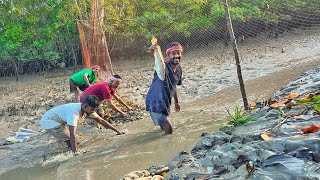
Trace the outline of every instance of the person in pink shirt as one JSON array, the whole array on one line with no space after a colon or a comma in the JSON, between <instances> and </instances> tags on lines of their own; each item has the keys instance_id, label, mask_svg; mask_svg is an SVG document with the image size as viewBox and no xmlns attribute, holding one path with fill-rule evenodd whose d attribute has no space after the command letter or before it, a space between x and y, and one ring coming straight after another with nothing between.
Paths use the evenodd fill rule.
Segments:
<instances>
[{"instance_id":1,"label":"person in pink shirt","mask_svg":"<svg viewBox=\"0 0 320 180\"><path fill-rule=\"evenodd\" d=\"M127 108L130 110L132 109L121 99L121 97L116 93L115 89L119 87L119 86L122 82L122 78L118 75L114 75L112 76L107 78L106 81L94 84L85 90L82 94L80 98L80 102L84 101L85 98L90 95L92 95L97 96L101 104L105 100L111 108L115 111L119 112L122 116L127 117L127 114L117 107L112 101L112 97L113 97Z\"/></svg>"}]
</instances>

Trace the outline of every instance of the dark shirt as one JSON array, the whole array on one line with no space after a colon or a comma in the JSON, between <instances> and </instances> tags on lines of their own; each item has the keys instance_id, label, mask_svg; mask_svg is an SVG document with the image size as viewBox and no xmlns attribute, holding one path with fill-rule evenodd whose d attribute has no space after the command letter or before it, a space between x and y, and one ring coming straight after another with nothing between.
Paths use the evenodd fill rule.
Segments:
<instances>
[{"instance_id":1,"label":"dark shirt","mask_svg":"<svg viewBox=\"0 0 320 180\"><path fill-rule=\"evenodd\" d=\"M173 96L176 91L176 85L181 85L182 83L182 69L180 65L176 65L176 71L175 73L173 72L171 63L165 62L166 67L165 68L165 78L163 81L159 79L156 72L155 71L153 81L152 83L146 97L146 109L147 111L159 113L164 114L167 116L170 114L170 110L171 100Z\"/></svg>"}]
</instances>

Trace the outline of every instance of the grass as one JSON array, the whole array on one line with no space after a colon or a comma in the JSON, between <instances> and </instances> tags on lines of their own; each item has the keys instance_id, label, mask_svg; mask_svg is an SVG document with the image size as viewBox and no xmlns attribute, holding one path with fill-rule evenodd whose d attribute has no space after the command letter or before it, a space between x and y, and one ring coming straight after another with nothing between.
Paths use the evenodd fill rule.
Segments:
<instances>
[{"instance_id":1,"label":"grass","mask_svg":"<svg viewBox=\"0 0 320 180\"><path fill-rule=\"evenodd\" d=\"M242 108L238 105L236 105L232 113L228 108L226 109L228 114L228 122L233 125L235 126L242 125L248 122L255 120L254 118L250 116L248 117L246 116L246 112L242 110Z\"/></svg>"},{"instance_id":2,"label":"grass","mask_svg":"<svg viewBox=\"0 0 320 180\"><path fill-rule=\"evenodd\" d=\"M287 116L285 112L283 110L279 109L278 108L278 113L280 117L286 117Z\"/></svg>"},{"instance_id":3,"label":"grass","mask_svg":"<svg viewBox=\"0 0 320 180\"><path fill-rule=\"evenodd\" d=\"M309 102L313 103L311 102L316 103L320 101L320 94L319 96L315 96L311 98L307 98L309 99L299 101L298 103L302 104L307 103L311 103Z\"/></svg>"},{"instance_id":4,"label":"grass","mask_svg":"<svg viewBox=\"0 0 320 180\"><path fill-rule=\"evenodd\" d=\"M319 112L320 112L320 95L316 96L315 96L311 98L304 100L298 102L298 104L309 104L313 106L313 108Z\"/></svg>"}]
</instances>

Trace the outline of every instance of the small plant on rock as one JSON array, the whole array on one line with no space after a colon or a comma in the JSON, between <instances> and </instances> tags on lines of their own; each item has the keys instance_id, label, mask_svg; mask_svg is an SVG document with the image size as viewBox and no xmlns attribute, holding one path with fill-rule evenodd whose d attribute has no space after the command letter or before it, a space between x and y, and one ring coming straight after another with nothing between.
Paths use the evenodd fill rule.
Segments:
<instances>
[{"instance_id":1,"label":"small plant on rock","mask_svg":"<svg viewBox=\"0 0 320 180\"><path fill-rule=\"evenodd\" d=\"M278 109L278 113L280 117L286 117L287 116L286 111L285 113L282 109Z\"/></svg>"},{"instance_id":2,"label":"small plant on rock","mask_svg":"<svg viewBox=\"0 0 320 180\"><path fill-rule=\"evenodd\" d=\"M246 116L246 112L242 110L242 108L238 105L236 105L233 111L233 113L227 108L226 108L228 115L228 122L233 125L235 126L242 125L250 121L254 120L254 118L250 116Z\"/></svg>"}]
</instances>

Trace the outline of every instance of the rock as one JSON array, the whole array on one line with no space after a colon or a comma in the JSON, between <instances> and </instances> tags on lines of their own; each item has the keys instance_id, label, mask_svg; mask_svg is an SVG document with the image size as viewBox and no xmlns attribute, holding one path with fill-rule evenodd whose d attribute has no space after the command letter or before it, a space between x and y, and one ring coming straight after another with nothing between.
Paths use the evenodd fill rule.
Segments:
<instances>
[{"instance_id":1,"label":"rock","mask_svg":"<svg viewBox=\"0 0 320 180\"><path fill-rule=\"evenodd\" d=\"M264 116L269 112L270 108L269 107L265 107L259 110L254 114L253 115L252 117L256 119L256 120L260 120L258 119Z\"/></svg>"},{"instance_id":2,"label":"rock","mask_svg":"<svg viewBox=\"0 0 320 180\"><path fill-rule=\"evenodd\" d=\"M203 133L202 132L201 137L204 137L208 135L210 133L205 133L207 132Z\"/></svg>"},{"instance_id":3,"label":"rock","mask_svg":"<svg viewBox=\"0 0 320 180\"><path fill-rule=\"evenodd\" d=\"M152 177L151 180L164 180L164 177L159 175L156 175Z\"/></svg>"},{"instance_id":4,"label":"rock","mask_svg":"<svg viewBox=\"0 0 320 180\"><path fill-rule=\"evenodd\" d=\"M146 177L150 176L150 173L146 170L142 170L144 171L134 171L124 176L123 176L122 180L128 180L142 178L142 177Z\"/></svg>"},{"instance_id":5,"label":"rock","mask_svg":"<svg viewBox=\"0 0 320 180\"><path fill-rule=\"evenodd\" d=\"M235 128L234 126L225 126L221 128L220 129L219 131L223 132L229 135L231 135Z\"/></svg>"},{"instance_id":6,"label":"rock","mask_svg":"<svg viewBox=\"0 0 320 180\"><path fill-rule=\"evenodd\" d=\"M199 142L197 144L192 150L191 152L193 153L193 152L198 150L201 149L210 149L211 147L215 147L216 145L220 145L230 141L231 136L226 134L222 132L221 132L214 133L216 134L206 136Z\"/></svg>"},{"instance_id":7,"label":"rock","mask_svg":"<svg viewBox=\"0 0 320 180\"><path fill-rule=\"evenodd\" d=\"M155 171L156 176L157 175L159 175L165 173L169 171L169 168L167 167L163 167L158 169Z\"/></svg>"},{"instance_id":8,"label":"rock","mask_svg":"<svg viewBox=\"0 0 320 180\"><path fill-rule=\"evenodd\" d=\"M277 109L273 109L267 113L265 117L267 118L271 117L275 117L275 118L280 116L280 111Z\"/></svg>"},{"instance_id":9,"label":"rock","mask_svg":"<svg viewBox=\"0 0 320 180\"><path fill-rule=\"evenodd\" d=\"M137 180L163 180L164 178L165 177L158 175L154 175L156 176L151 176L147 177L137 178Z\"/></svg>"}]
</instances>

